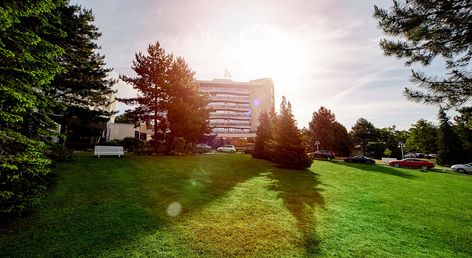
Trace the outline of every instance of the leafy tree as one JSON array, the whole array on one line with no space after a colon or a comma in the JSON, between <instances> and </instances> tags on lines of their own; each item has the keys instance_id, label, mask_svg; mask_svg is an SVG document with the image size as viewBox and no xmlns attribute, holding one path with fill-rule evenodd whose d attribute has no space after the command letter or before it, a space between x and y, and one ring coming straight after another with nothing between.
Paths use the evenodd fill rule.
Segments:
<instances>
[{"instance_id":1,"label":"leafy tree","mask_svg":"<svg viewBox=\"0 0 472 258\"><path fill-rule=\"evenodd\" d=\"M378 19L380 27L387 35L401 38L397 41L382 39L380 45L386 55L394 56L406 59L407 66L416 63L424 65L429 65L435 57L439 56L446 61L446 72L445 77L429 76L417 71L412 70L411 81L424 90L417 90L405 89L405 95L411 100L434 104L441 104L447 106L459 106L467 102L472 95L472 73L470 63L472 55L472 10L472 2L467 0L430 1L418 0L401 1L395 0L390 10L385 10L375 6L374 17Z\"/></svg>"},{"instance_id":2,"label":"leafy tree","mask_svg":"<svg viewBox=\"0 0 472 258\"><path fill-rule=\"evenodd\" d=\"M270 159L269 153L269 149L268 144L271 138L272 134L272 123L270 115L266 111L260 112L259 121L259 125L257 129L255 142L254 147L252 154L253 158L265 159Z\"/></svg>"},{"instance_id":3,"label":"leafy tree","mask_svg":"<svg viewBox=\"0 0 472 258\"><path fill-rule=\"evenodd\" d=\"M194 83L193 73L185 62L183 58L174 59L173 54L167 54L158 42L148 47L146 55L140 52L135 55L135 61L133 61L132 69L136 72L137 77L132 78L125 75L119 76L122 80L132 85L140 94L134 98L118 99L126 104L137 105L134 110L127 110L126 114L134 120L148 123L152 125L153 129L153 142L156 153L158 151L160 142L164 141L168 152L172 148L176 137L183 137L189 141L196 141L208 130L207 119L209 115L206 106L206 97L199 94L197 86Z\"/></svg>"},{"instance_id":4,"label":"leafy tree","mask_svg":"<svg viewBox=\"0 0 472 258\"><path fill-rule=\"evenodd\" d=\"M347 130L343 125L338 122L334 122L332 131L333 133L334 138L333 143L333 149L332 149L336 154L338 156L350 156L351 152L353 148L352 140Z\"/></svg>"},{"instance_id":5,"label":"leafy tree","mask_svg":"<svg viewBox=\"0 0 472 258\"><path fill-rule=\"evenodd\" d=\"M309 127L312 137L312 141L313 147L316 141L319 141L319 148L321 149L334 150L334 144L335 138L334 131L335 115L328 109L322 106L319 110L313 113L312 119L309 123Z\"/></svg>"},{"instance_id":6,"label":"leafy tree","mask_svg":"<svg viewBox=\"0 0 472 258\"><path fill-rule=\"evenodd\" d=\"M410 133L405 145L407 150L413 152L436 153L437 149L437 127L432 123L423 119L419 119L410 129Z\"/></svg>"},{"instance_id":7,"label":"leafy tree","mask_svg":"<svg viewBox=\"0 0 472 258\"><path fill-rule=\"evenodd\" d=\"M359 118L355 124L352 128L350 134L352 138L354 144L363 146L362 147L363 155L366 155L367 145L371 142L375 142L377 139L378 134L376 129L372 123L363 118Z\"/></svg>"},{"instance_id":8,"label":"leafy tree","mask_svg":"<svg viewBox=\"0 0 472 258\"><path fill-rule=\"evenodd\" d=\"M313 113L312 119L309 123L309 130L311 138L311 143L314 147L317 140L321 144L319 145L320 149L332 150L336 153L340 155L348 156L352 147L352 143L351 138L348 133L345 127L335 120L335 116L330 110L322 106L319 110ZM316 147L312 148L316 150Z\"/></svg>"},{"instance_id":9,"label":"leafy tree","mask_svg":"<svg viewBox=\"0 0 472 258\"><path fill-rule=\"evenodd\" d=\"M50 160L45 157L43 153L46 138L51 135L50 129L54 127L53 122L50 118L55 102L42 93L51 88L50 84L56 75L63 70L57 62L57 58L64 52L60 47L45 40L46 36L62 33L51 24L58 18L52 14L57 6L57 1L47 0L36 1L0 1L0 15L2 22L0 22L0 83L0 216L12 215L26 211L40 203L40 194L45 190L45 182L44 178L49 172Z\"/></svg>"},{"instance_id":10,"label":"leafy tree","mask_svg":"<svg viewBox=\"0 0 472 258\"><path fill-rule=\"evenodd\" d=\"M437 158L437 162L442 165L449 165L461 162L463 157L464 151L462 145L462 143L453 128L444 110L440 108L438 116L439 123L437 142L438 149Z\"/></svg>"},{"instance_id":11,"label":"leafy tree","mask_svg":"<svg viewBox=\"0 0 472 258\"><path fill-rule=\"evenodd\" d=\"M107 77L108 73L113 69L105 68L104 56L96 52L99 48L95 42L101 35L94 23L94 17L91 10L87 10L77 5L70 5L65 0L53 13L60 18L54 21L53 26L60 29L65 33L48 35L48 40L64 48L64 54L56 60L67 70L55 77L50 88L45 90L45 94L62 104L55 108L55 121L61 124L63 131L71 138L78 139L91 136L90 122L101 124L101 128L93 135L99 137L111 113L105 109L114 101L110 96L113 92L112 87L116 81ZM70 130L66 132L71 126L68 122L73 117L82 121L79 125L82 130Z\"/></svg>"},{"instance_id":12,"label":"leafy tree","mask_svg":"<svg viewBox=\"0 0 472 258\"><path fill-rule=\"evenodd\" d=\"M283 97L282 102L280 106L280 110L273 128L273 138L271 141L271 159L284 168L297 169L305 168L310 166L311 162L305 152L305 148L301 136L300 132L296 125L296 122L293 116L290 102L287 102L285 97Z\"/></svg>"}]
</instances>

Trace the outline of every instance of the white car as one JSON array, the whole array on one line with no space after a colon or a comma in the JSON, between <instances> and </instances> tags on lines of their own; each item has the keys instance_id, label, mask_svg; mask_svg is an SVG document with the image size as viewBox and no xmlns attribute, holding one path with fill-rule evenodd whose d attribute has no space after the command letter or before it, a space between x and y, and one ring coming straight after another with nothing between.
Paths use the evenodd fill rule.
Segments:
<instances>
[{"instance_id":1,"label":"white car","mask_svg":"<svg viewBox=\"0 0 472 258\"><path fill-rule=\"evenodd\" d=\"M218 150L216 151L221 152L228 152L232 153L236 152L236 150L235 146L231 145L225 145L216 149Z\"/></svg>"},{"instance_id":2,"label":"white car","mask_svg":"<svg viewBox=\"0 0 472 258\"><path fill-rule=\"evenodd\" d=\"M468 163L466 164L458 164L451 166L451 170L452 169L455 171L462 173L472 173L472 163Z\"/></svg>"}]
</instances>

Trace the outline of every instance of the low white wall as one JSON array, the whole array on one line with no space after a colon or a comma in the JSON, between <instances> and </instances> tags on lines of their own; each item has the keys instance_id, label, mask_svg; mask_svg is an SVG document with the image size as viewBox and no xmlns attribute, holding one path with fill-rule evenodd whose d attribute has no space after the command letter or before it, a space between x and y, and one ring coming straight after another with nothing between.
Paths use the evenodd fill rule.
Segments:
<instances>
[{"instance_id":1,"label":"low white wall","mask_svg":"<svg viewBox=\"0 0 472 258\"><path fill-rule=\"evenodd\" d=\"M135 133L136 129L135 130L134 124L116 123L109 123L107 129L107 141L116 140L121 140L127 137L135 137Z\"/></svg>"}]
</instances>

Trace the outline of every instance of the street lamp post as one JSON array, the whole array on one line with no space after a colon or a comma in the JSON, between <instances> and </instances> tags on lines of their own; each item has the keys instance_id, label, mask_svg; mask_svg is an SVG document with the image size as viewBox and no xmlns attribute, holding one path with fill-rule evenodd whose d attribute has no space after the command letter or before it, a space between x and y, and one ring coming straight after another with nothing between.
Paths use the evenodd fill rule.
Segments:
<instances>
[{"instance_id":1,"label":"street lamp post","mask_svg":"<svg viewBox=\"0 0 472 258\"><path fill-rule=\"evenodd\" d=\"M319 147L320 143L318 140L315 142L316 148L317 146L317 151L319 151Z\"/></svg>"},{"instance_id":2,"label":"street lamp post","mask_svg":"<svg viewBox=\"0 0 472 258\"><path fill-rule=\"evenodd\" d=\"M405 144L403 142L399 142L398 147L401 149L402 159L404 159L404 150Z\"/></svg>"}]
</instances>

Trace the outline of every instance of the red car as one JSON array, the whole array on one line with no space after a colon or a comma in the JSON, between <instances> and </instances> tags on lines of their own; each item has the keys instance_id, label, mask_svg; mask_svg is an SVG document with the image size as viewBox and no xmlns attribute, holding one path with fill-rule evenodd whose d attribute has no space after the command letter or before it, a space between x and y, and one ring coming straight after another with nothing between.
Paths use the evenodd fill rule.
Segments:
<instances>
[{"instance_id":1,"label":"red car","mask_svg":"<svg viewBox=\"0 0 472 258\"><path fill-rule=\"evenodd\" d=\"M402 167L421 168L422 170L426 170L434 167L434 164L431 162L424 160L419 159L407 158L408 159L390 161L389 164L391 166L398 167Z\"/></svg>"}]
</instances>

